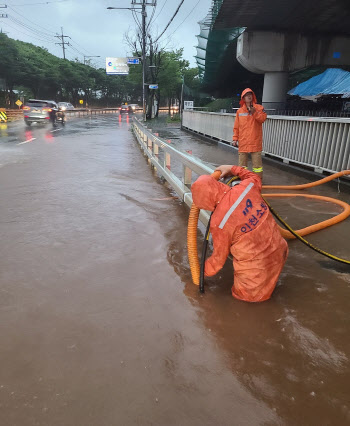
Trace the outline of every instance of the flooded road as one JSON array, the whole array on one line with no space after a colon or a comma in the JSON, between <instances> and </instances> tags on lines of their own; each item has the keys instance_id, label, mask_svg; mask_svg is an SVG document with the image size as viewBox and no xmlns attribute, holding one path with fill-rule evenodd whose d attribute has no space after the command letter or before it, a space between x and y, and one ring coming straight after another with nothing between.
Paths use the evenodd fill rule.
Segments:
<instances>
[{"instance_id":1,"label":"flooded road","mask_svg":"<svg viewBox=\"0 0 350 426\"><path fill-rule=\"evenodd\" d=\"M150 168L135 141L125 117L120 123L115 115L72 120L62 129L32 127L27 134L20 122L0 131L0 336L0 425L36 425L107 425L345 425L350 423L349 385L350 377L349 309L350 291L349 269L324 258L297 242L290 242L290 255L272 300L261 304L249 304L235 300L230 294L232 267L229 261L216 277L208 281L206 295L199 295L191 280L187 259L186 242L188 210ZM181 149L192 149L193 154L213 164L235 162L235 154L210 142L204 142L175 128L159 130ZM337 207L291 199L272 201L279 213L293 225L303 226L338 212ZM309 237L310 241L338 256L349 258L350 220ZM271 165L265 165L265 183L305 183L311 178ZM340 184L340 194L336 184L310 190L350 202L349 191Z\"/></svg>"}]
</instances>

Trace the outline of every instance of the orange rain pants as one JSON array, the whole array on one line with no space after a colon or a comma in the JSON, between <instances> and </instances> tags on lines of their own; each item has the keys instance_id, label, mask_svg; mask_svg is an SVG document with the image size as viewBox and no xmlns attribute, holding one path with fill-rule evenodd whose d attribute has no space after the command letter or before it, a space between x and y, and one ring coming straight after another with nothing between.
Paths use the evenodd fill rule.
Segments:
<instances>
[{"instance_id":1,"label":"orange rain pants","mask_svg":"<svg viewBox=\"0 0 350 426\"><path fill-rule=\"evenodd\" d=\"M213 255L205 261L205 276L213 276L222 268L230 252L233 256L234 278L232 293L235 298L251 302L260 302L269 299L275 287L288 255L288 245L281 235L278 227L267 206L261 196L262 181L256 174L237 166L233 166L230 172L240 178L241 182L231 188L207 175L200 176L192 187L193 201L198 208L213 211L210 228L213 241Z\"/></svg>"},{"instance_id":2,"label":"orange rain pants","mask_svg":"<svg viewBox=\"0 0 350 426\"><path fill-rule=\"evenodd\" d=\"M251 89L247 88L242 92L240 104L242 106L237 111L233 129L233 141L239 141L239 152L262 152L262 139L263 135L262 130L262 123L267 119L267 115L262 105L257 104L257 100L255 94ZM253 98L252 104L256 111L253 115L249 112L243 98L248 92L252 92Z\"/></svg>"}]
</instances>

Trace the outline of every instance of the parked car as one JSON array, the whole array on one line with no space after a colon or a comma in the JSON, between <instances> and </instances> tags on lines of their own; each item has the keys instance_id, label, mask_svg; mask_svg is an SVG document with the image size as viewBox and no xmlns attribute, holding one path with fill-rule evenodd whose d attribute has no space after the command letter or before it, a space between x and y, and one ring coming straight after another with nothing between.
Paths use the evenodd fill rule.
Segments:
<instances>
[{"instance_id":1,"label":"parked car","mask_svg":"<svg viewBox=\"0 0 350 426\"><path fill-rule=\"evenodd\" d=\"M59 108L64 111L67 110L73 110L75 109L73 105L71 103L65 102L59 102L58 105Z\"/></svg>"},{"instance_id":2,"label":"parked car","mask_svg":"<svg viewBox=\"0 0 350 426\"><path fill-rule=\"evenodd\" d=\"M119 109L120 114L132 114L133 112L133 110L131 106L129 105L122 105Z\"/></svg>"},{"instance_id":3,"label":"parked car","mask_svg":"<svg viewBox=\"0 0 350 426\"><path fill-rule=\"evenodd\" d=\"M50 119L50 114L53 108L59 109L55 101L49 100L44 100L30 99L23 108L24 118L25 124L30 127L33 122L42 123L48 123Z\"/></svg>"}]
</instances>

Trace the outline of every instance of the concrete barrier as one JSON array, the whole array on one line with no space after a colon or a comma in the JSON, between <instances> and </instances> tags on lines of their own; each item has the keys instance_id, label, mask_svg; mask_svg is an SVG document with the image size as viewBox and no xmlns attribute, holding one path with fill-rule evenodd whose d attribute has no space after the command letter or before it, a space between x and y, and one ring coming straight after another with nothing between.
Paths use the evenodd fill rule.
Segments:
<instances>
[{"instance_id":1,"label":"concrete barrier","mask_svg":"<svg viewBox=\"0 0 350 426\"><path fill-rule=\"evenodd\" d=\"M3 113L1 114L4 119L4 114L6 118L6 119L0 120L1 121L7 122L11 122L16 120L23 119L23 111L20 109L6 109L2 108L0 111Z\"/></svg>"}]
</instances>

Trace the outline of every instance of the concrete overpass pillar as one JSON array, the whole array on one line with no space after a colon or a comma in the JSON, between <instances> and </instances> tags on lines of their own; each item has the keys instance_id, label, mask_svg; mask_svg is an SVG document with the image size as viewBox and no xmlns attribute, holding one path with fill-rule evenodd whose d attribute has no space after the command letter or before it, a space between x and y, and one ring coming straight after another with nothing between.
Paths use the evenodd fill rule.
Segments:
<instances>
[{"instance_id":1,"label":"concrete overpass pillar","mask_svg":"<svg viewBox=\"0 0 350 426\"><path fill-rule=\"evenodd\" d=\"M350 51L349 47L350 37L308 36L300 34L271 32L265 31L245 31L238 37L237 44L236 58L241 65L252 72L265 75L263 93L263 103L265 107L274 108L278 107L276 103L281 103L282 110L286 99L288 73L317 65L333 67L350 66Z\"/></svg>"},{"instance_id":2,"label":"concrete overpass pillar","mask_svg":"<svg viewBox=\"0 0 350 426\"><path fill-rule=\"evenodd\" d=\"M267 109L284 109L285 107L287 89L288 77L288 72L266 72L264 76L264 82L262 102L263 106Z\"/></svg>"}]
</instances>

